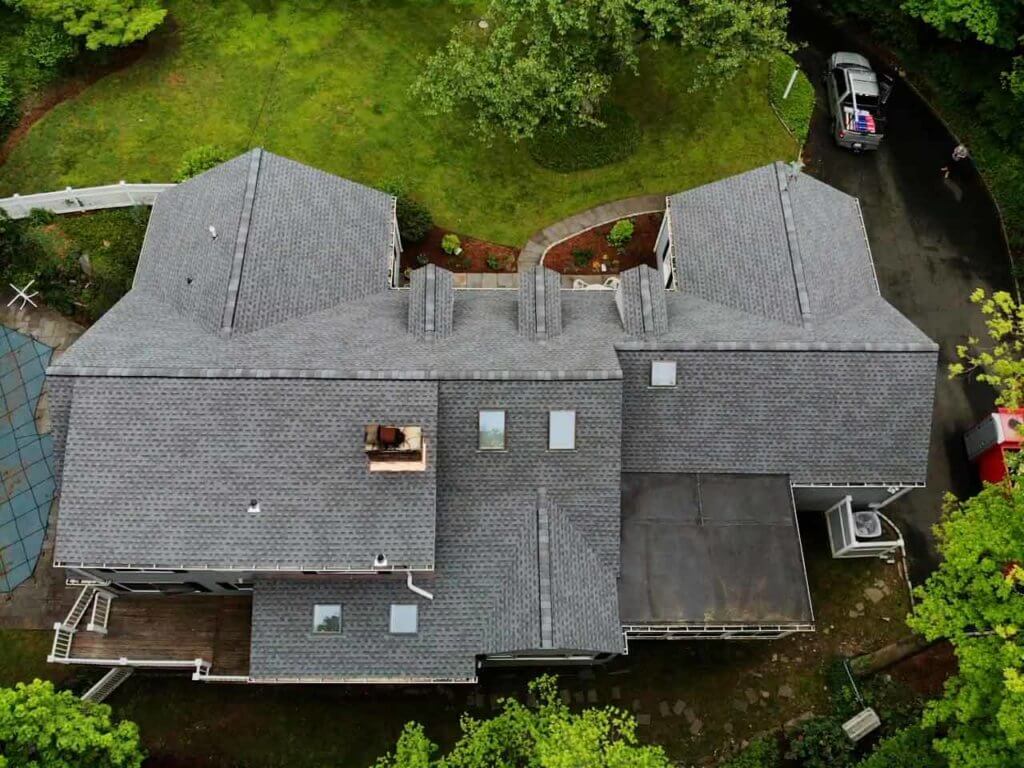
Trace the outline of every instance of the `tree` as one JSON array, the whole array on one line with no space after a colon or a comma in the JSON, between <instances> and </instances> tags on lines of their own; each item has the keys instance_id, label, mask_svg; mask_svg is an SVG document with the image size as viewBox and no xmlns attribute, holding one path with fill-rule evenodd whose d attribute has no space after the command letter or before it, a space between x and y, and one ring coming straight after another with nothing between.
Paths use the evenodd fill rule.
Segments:
<instances>
[{"instance_id":1,"label":"tree","mask_svg":"<svg viewBox=\"0 0 1024 768\"><path fill-rule=\"evenodd\" d=\"M107 47L123 46L143 39L163 21L167 12L162 6L160 0L18 0L17 7L26 12L29 16L61 24L69 35L84 38L86 47L91 50Z\"/></svg>"},{"instance_id":2,"label":"tree","mask_svg":"<svg viewBox=\"0 0 1024 768\"><path fill-rule=\"evenodd\" d=\"M398 741L394 753L379 759L375 768L588 768L669 768L670 763L660 747L639 745L636 737L634 720L627 712L611 707L586 709L581 713L572 713L559 697L555 677L545 675L530 683L530 689L537 701L536 705L527 707L512 699L501 700L502 712L488 720L480 720L464 715L461 721L462 736L446 756L434 758L437 748L425 735L421 725L408 723Z\"/></svg>"},{"instance_id":3,"label":"tree","mask_svg":"<svg viewBox=\"0 0 1024 768\"><path fill-rule=\"evenodd\" d=\"M51 682L37 680L31 683L18 683L16 687L0 689L0 766L10 768L140 768L145 755L141 746L137 726L129 721L111 722L109 706L80 700L69 691L56 692Z\"/></svg>"},{"instance_id":4,"label":"tree","mask_svg":"<svg viewBox=\"0 0 1024 768\"><path fill-rule=\"evenodd\" d=\"M950 378L977 371L977 379L994 387L997 391L996 404L1012 408L1021 407L1024 403L1024 305L1019 305L1008 292L998 291L989 296L983 289L979 288L970 295L971 302L981 307L991 344L983 347L979 339L970 336L966 345L958 345L956 351L960 362L949 365Z\"/></svg>"},{"instance_id":5,"label":"tree","mask_svg":"<svg viewBox=\"0 0 1024 768\"><path fill-rule=\"evenodd\" d=\"M946 35L957 39L972 36L982 42L1005 48L1013 48L1024 27L1024 17L1019 0L904 0L901 6L905 12L924 21Z\"/></svg>"},{"instance_id":6,"label":"tree","mask_svg":"<svg viewBox=\"0 0 1024 768\"><path fill-rule=\"evenodd\" d=\"M598 114L616 73L622 70L637 71L642 42L668 40L700 49L703 55L693 86L727 77L789 45L785 36L787 12L782 0L579 0L568 4L562 0L491 0L488 12L488 31L456 27L448 44L428 60L424 71L412 90L427 103L430 113L446 115L460 111L469 116L477 133L488 139L500 130L514 140L532 137L541 126L574 127L602 124Z\"/></svg>"},{"instance_id":7,"label":"tree","mask_svg":"<svg viewBox=\"0 0 1024 768\"><path fill-rule=\"evenodd\" d=\"M930 640L945 638L952 643L959 662L958 673L947 682L943 697L928 704L921 725L938 730L934 746L953 768L1024 768L1024 566L1024 485L1007 483L986 485L980 493L963 503L949 497L944 518L935 531L943 559L939 567L915 593L920 599L907 623Z\"/></svg>"}]
</instances>

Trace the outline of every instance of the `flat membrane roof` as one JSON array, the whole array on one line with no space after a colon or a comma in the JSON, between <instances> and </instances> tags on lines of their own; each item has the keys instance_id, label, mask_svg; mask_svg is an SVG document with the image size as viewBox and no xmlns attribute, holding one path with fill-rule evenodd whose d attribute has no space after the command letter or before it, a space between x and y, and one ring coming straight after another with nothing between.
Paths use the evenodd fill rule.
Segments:
<instances>
[{"instance_id":1,"label":"flat membrane roof","mask_svg":"<svg viewBox=\"0 0 1024 768\"><path fill-rule=\"evenodd\" d=\"M812 623L813 617L789 477L785 475L624 473L622 482L621 577L619 584L620 615L623 625L740 624L746 625Z\"/></svg>"}]
</instances>

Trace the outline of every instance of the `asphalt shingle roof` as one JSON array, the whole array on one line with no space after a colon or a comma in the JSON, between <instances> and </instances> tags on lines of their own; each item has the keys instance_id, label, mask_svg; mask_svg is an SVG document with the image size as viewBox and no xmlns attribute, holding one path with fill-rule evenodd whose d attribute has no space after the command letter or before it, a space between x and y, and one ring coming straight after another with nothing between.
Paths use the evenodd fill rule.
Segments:
<instances>
[{"instance_id":1,"label":"asphalt shingle roof","mask_svg":"<svg viewBox=\"0 0 1024 768\"><path fill-rule=\"evenodd\" d=\"M119 378L75 378L63 459L60 514L55 559L70 563L179 567L223 567L298 570L334 569L369 570L375 554L383 552L392 564L426 569L434 566L436 461L428 447L427 471L411 473L370 473L363 449L363 427L372 422L419 425L430 438L437 434L437 386L432 382L149 379ZM252 499L259 501L259 514L247 512Z\"/></svg>"}]
</instances>

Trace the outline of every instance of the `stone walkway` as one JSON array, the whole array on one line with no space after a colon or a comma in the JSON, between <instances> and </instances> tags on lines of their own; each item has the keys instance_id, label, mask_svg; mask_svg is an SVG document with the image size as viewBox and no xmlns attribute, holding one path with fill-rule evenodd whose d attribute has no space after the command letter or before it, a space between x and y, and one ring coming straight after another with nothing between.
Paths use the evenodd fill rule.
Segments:
<instances>
[{"instance_id":1,"label":"stone walkway","mask_svg":"<svg viewBox=\"0 0 1024 768\"><path fill-rule=\"evenodd\" d=\"M540 263L541 258L550 246L584 230L618 219L643 213L665 210L666 195L647 195L620 200L597 206L556 223L535 234L528 241L519 254L518 269L522 272Z\"/></svg>"},{"instance_id":2,"label":"stone walkway","mask_svg":"<svg viewBox=\"0 0 1024 768\"><path fill-rule=\"evenodd\" d=\"M57 518L57 503L55 499L51 507L46 535L34 574L11 593L0 594L0 628L37 629L48 629L61 614L66 613L68 600L74 596L74 592L65 588L62 574L52 567L54 538ZM57 359L86 329L46 307L18 309L5 306L13 294L9 293L0 293L0 323L27 335L53 348L54 352L51 362ZM50 428L47 393L44 386L35 414L37 427L41 433L49 432Z\"/></svg>"}]
</instances>

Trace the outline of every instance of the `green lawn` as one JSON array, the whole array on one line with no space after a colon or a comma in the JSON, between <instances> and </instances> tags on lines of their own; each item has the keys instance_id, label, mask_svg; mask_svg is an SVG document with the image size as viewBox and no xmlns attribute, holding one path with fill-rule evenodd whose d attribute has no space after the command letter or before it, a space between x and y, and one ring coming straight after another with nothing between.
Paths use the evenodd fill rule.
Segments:
<instances>
[{"instance_id":1,"label":"green lawn","mask_svg":"<svg viewBox=\"0 0 1024 768\"><path fill-rule=\"evenodd\" d=\"M152 40L151 49L139 63L104 79L36 124L0 169L0 195L116 181L165 181L171 178L182 154L195 145L213 143L238 152L255 145L369 184L402 174L442 226L495 241L518 245L537 230L572 213L606 201L639 194L676 191L795 154L794 144L772 113L766 101L767 70L747 73L718 92L687 93L692 57L669 45L644 53L640 77L622 77L613 98L637 117L645 133L637 152L626 161L599 169L562 175L536 166L524 145L481 144L456 120L428 119L407 92L425 57L444 41L454 23L471 21L470 6L422 0L384 0L380 2L190 2L170 0L171 20Z\"/></svg>"}]
</instances>

